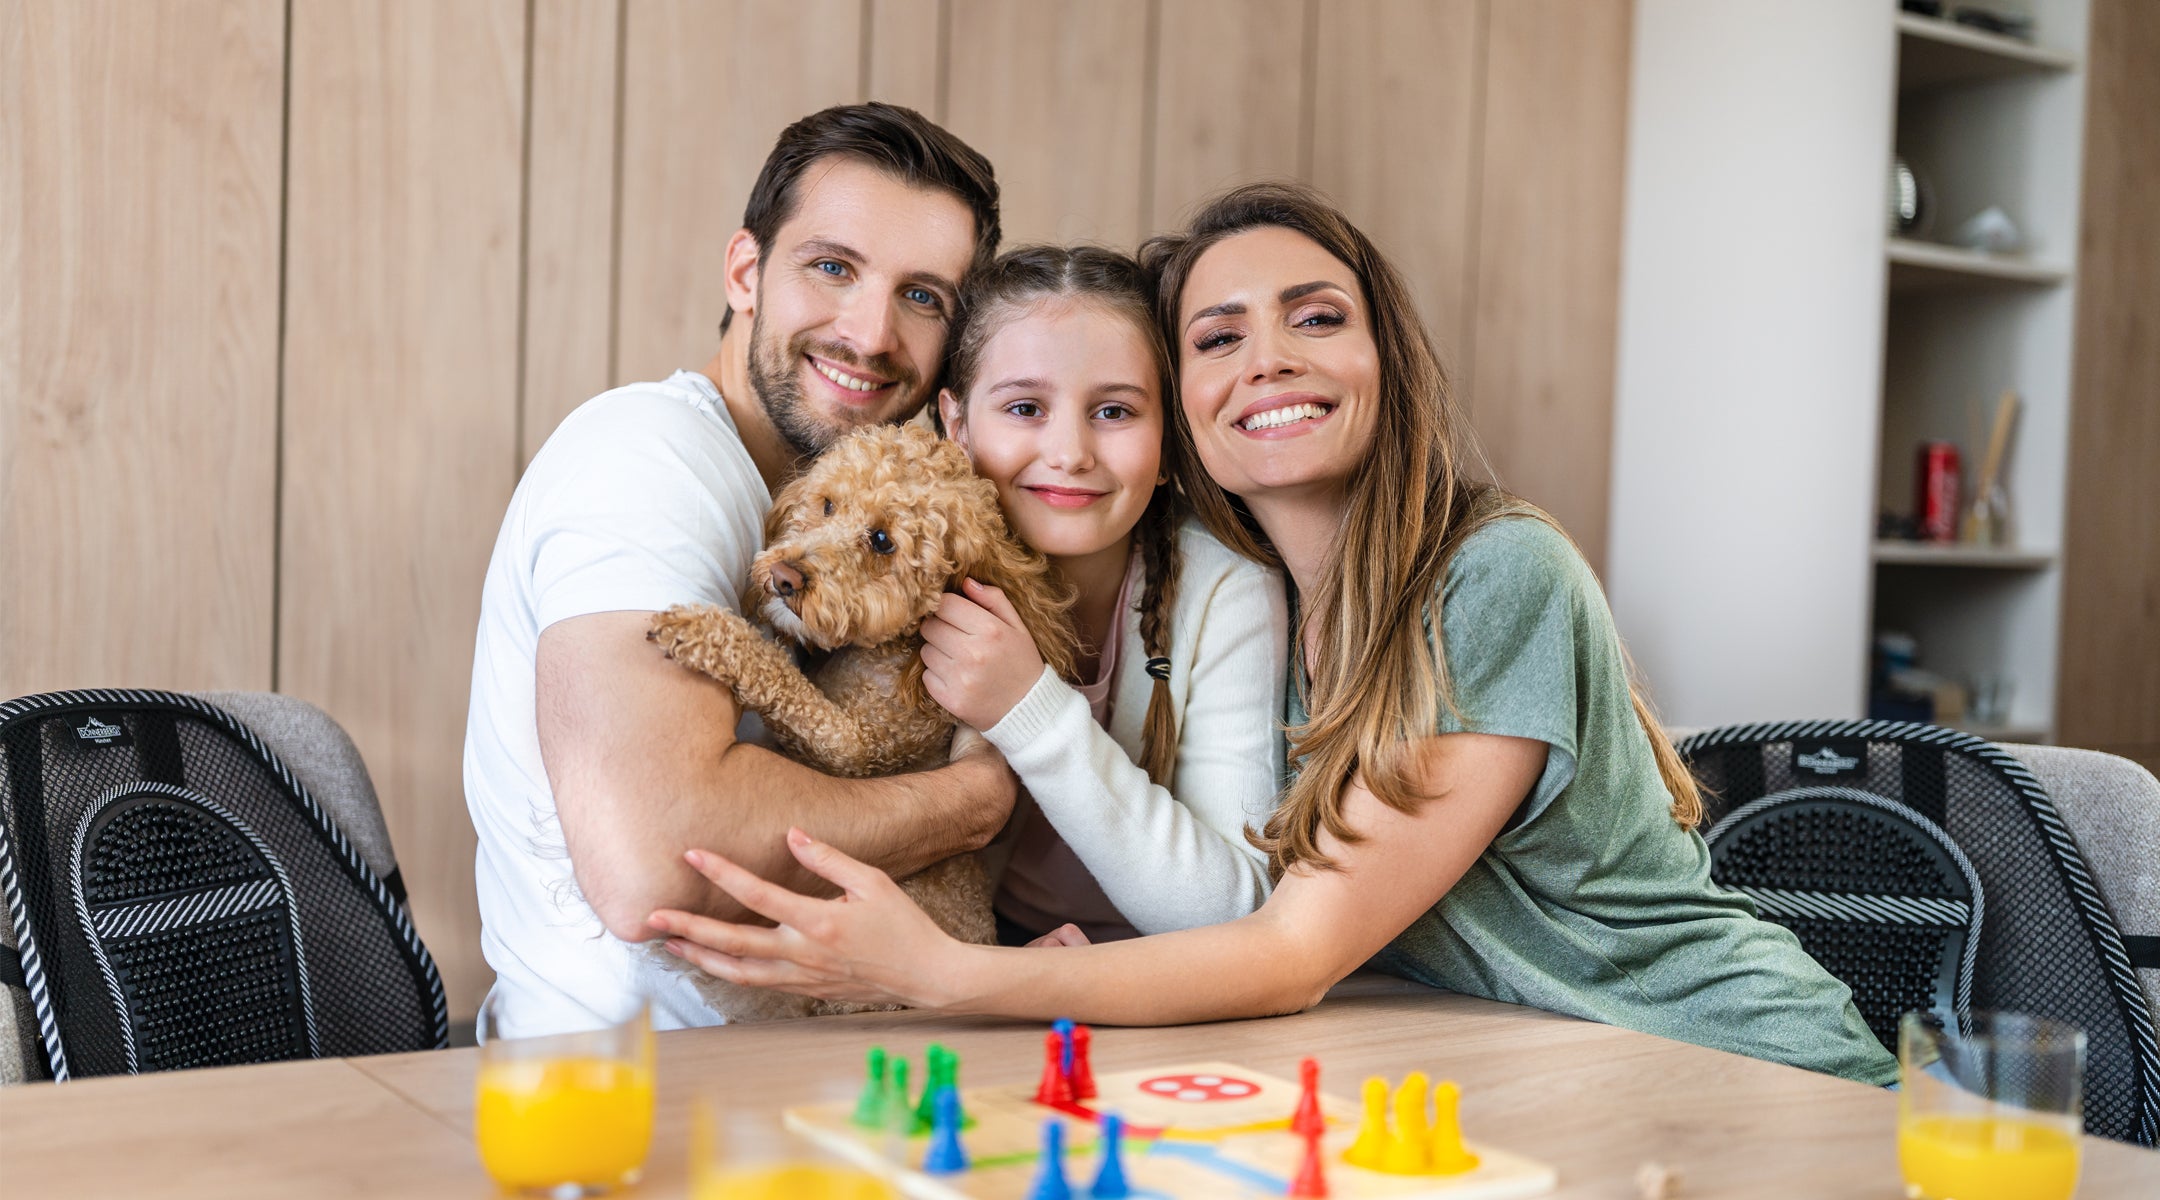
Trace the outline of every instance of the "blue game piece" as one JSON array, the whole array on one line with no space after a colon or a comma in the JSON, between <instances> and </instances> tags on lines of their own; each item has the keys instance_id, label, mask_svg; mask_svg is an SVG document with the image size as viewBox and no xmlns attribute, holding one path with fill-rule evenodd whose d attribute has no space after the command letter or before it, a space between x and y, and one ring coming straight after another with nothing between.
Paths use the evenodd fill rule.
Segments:
<instances>
[{"instance_id":1,"label":"blue game piece","mask_svg":"<svg viewBox=\"0 0 2160 1200\"><path fill-rule=\"evenodd\" d=\"M1065 1176L1062 1126L1056 1118L1051 1118L1044 1123L1041 1164L1025 1200L1072 1200L1072 1192Z\"/></svg>"},{"instance_id":2,"label":"blue game piece","mask_svg":"<svg viewBox=\"0 0 2160 1200\"><path fill-rule=\"evenodd\" d=\"M1099 1144L1101 1157L1101 1164L1090 1191L1093 1200L1124 1200L1132 1194L1122 1167L1122 1144L1123 1122L1117 1115L1106 1115L1102 1118Z\"/></svg>"},{"instance_id":3,"label":"blue game piece","mask_svg":"<svg viewBox=\"0 0 2160 1200\"><path fill-rule=\"evenodd\" d=\"M1068 1080L1073 1076L1075 1048L1074 1039L1075 1021L1061 1017L1053 1022L1053 1030L1058 1034L1061 1044L1061 1072Z\"/></svg>"},{"instance_id":4,"label":"blue game piece","mask_svg":"<svg viewBox=\"0 0 2160 1200\"><path fill-rule=\"evenodd\" d=\"M937 1092L933 1108L931 1139L924 1158L923 1171L933 1174L948 1174L968 1170L969 1161L959 1137L960 1117L959 1095L954 1088L944 1087Z\"/></svg>"}]
</instances>

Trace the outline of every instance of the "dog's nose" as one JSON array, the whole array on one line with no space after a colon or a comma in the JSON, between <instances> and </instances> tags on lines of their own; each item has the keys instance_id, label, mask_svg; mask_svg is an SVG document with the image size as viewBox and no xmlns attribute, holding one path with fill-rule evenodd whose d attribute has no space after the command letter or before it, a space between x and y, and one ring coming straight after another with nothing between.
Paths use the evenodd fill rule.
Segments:
<instances>
[{"instance_id":1,"label":"dog's nose","mask_svg":"<svg viewBox=\"0 0 2160 1200\"><path fill-rule=\"evenodd\" d=\"M804 580L800 571L790 563L775 563L771 570L771 585L774 591L779 597L786 598L792 596L803 587Z\"/></svg>"}]
</instances>

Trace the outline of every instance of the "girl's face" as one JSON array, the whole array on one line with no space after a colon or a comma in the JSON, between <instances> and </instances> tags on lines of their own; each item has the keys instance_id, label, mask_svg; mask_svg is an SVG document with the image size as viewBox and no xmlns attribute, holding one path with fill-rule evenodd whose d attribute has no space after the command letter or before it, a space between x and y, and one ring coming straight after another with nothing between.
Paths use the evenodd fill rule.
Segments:
<instances>
[{"instance_id":1,"label":"girl's face","mask_svg":"<svg viewBox=\"0 0 2160 1200\"><path fill-rule=\"evenodd\" d=\"M1157 371L1147 340L1129 318L1081 297L1040 300L1006 317L985 343L974 382L964 404L947 389L939 398L942 418L981 474L997 486L1005 514L1020 539L1052 558L1084 557L1117 546L1135 527L1162 479L1163 408Z\"/></svg>"},{"instance_id":2,"label":"girl's face","mask_svg":"<svg viewBox=\"0 0 2160 1200\"><path fill-rule=\"evenodd\" d=\"M1380 391L1380 365L1368 310L1352 268L1300 232L1265 226L1230 236L1206 250L1194 264L1183 290L1176 338L1183 408L1204 470L1225 490L1246 499L1342 488L1373 445Z\"/></svg>"}]
</instances>

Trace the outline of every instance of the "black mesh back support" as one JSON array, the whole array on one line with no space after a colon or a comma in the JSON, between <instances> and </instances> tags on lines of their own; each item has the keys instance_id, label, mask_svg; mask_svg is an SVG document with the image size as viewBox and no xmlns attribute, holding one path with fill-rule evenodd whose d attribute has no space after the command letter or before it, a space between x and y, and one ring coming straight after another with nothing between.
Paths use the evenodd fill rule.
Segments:
<instances>
[{"instance_id":1,"label":"black mesh back support","mask_svg":"<svg viewBox=\"0 0 2160 1200\"><path fill-rule=\"evenodd\" d=\"M1973 1008L2026 1012L2074 1024L2088 1035L2085 1109L2089 1132L2152 1146L2160 1119L2160 1045L2114 920L2086 870L2081 854L2046 793L2016 759L1981 739L1933 726L1889 722L1855 721L1749 725L1707 731L1680 742L1679 751L1705 789L1706 836L1717 838L1719 823L1765 796L1811 791L1863 793L1943 832L1968 863L1985 897L1969 999ZM1857 999L1890 995L1901 970L1911 995L1922 977L1941 978L1942 941L1936 938L1904 949L1912 955L1901 964L1881 958L1898 947L1877 946L1878 979L1854 971L1850 946L1817 957L1855 989ZM1854 830L1822 829L1814 869L1829 871L1868 852ZM1785 876L1827 894L1855 891L1850 879ZM1943 869L1907 861L1906 873ZM1724 883L1727 866L1714 857L1713 873ZM1765 909L1765 918L1792 925L1791 918ZM1803 924L1794 926L1805 944L1810 934ZM1879 1014L1867 1014L1880 1035Z\"/></svg>"},{"instance_id":2,"label":"black mesh back support","mask_svg":"<svg viewBox=\"0 0 2160 1200\"><path fill-rule=\"evenodd\" d=\"M48 1066L54 1079L302 1057L361 1055L438 1047L447 1043L447 1016L440 979L405 910L286 768L239 721L193 697L145 690L51 693L0 704L0 876Z\"/></svg>"}]
</instances>

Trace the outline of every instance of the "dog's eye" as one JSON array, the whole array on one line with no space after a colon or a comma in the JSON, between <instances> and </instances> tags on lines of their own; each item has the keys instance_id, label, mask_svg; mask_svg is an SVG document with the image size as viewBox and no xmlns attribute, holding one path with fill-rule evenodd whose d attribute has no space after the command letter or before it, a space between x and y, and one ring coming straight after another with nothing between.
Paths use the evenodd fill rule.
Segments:
<instances>
[{"instance_id":1,"label":"dog's eye","mask_svg":"<svg viewBox=\"0 0 2160 1200\"><path fill-rule=\"evenodd\" d=\"M886 530L880 529L873 529L869 535L869 541L872 548L878 555L889 555L895 552L896 546Z\"/></svg>"},{"instance_id":2,"label":"dog's eye","mask_svg":"<svg viewBox=\"0 0 2160 1200\"><path fill-rule=\"evenodd\" d=\"M834 503L829 497L823 501L823 511L825 516L831 516L834 511Z\"/></svg>"}]
</instances>

